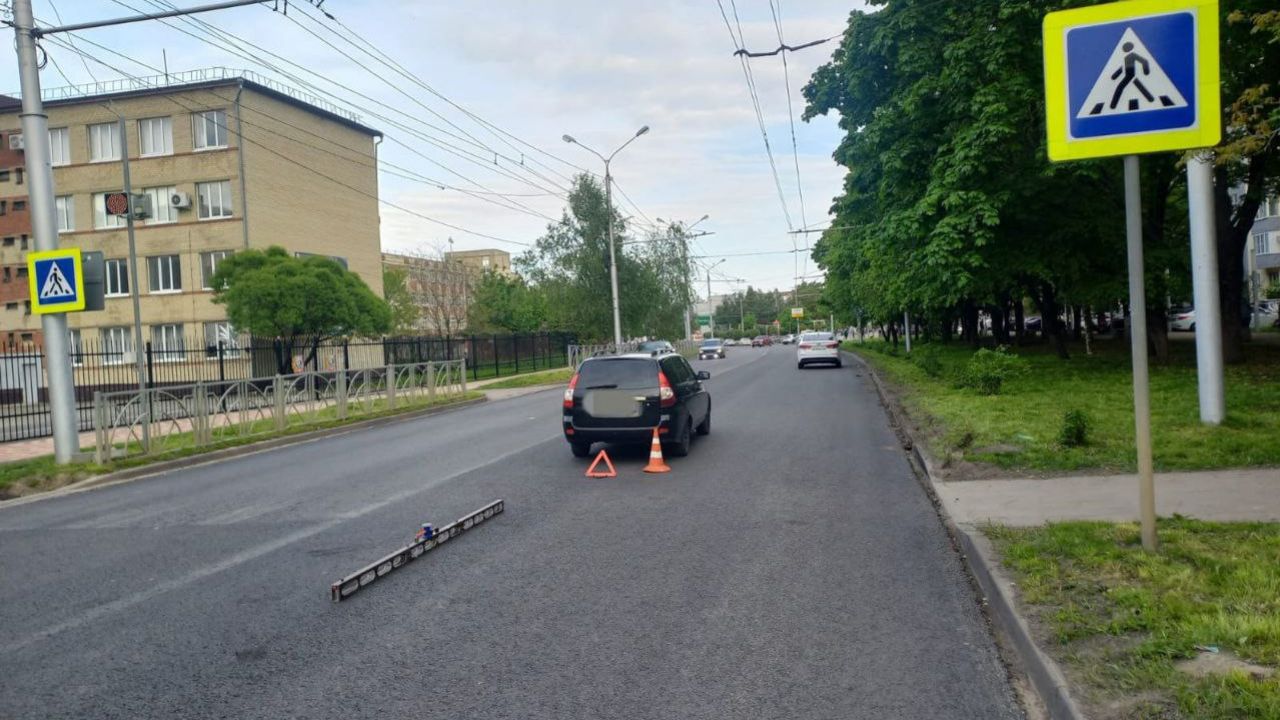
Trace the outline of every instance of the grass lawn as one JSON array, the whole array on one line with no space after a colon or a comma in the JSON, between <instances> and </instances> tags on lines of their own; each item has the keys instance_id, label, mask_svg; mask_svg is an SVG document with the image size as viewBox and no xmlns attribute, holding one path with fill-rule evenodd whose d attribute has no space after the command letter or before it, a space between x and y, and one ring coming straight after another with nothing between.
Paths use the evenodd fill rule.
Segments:
<instances>
[{"instance_id":1,"label":"grass lawn","mask_svg":"<svg viewBox=\"0 0 1280 720\"><path fill-rule=\"evenodd\" d=\"M564 384L569 381L573 373L571 368L566 367L554 370L520 375L485 385L481 388L485 390L519 388L552 384Z\"/></svg>"},{"instance_id":2,"label":"grass lawn","mask_svg":"<svg viewBox=\"0 0 1280 720\"><path fill-rule=\"evenodd\" d=\"M1089 717L1101 720L1128 718L1186 718L1191 719L1280 718L1280 673L1267 677L1239 667L1224 673L1192 673L1177 666L1201 654L1205 660L1243 661L1270 669L1280 667L1280 523L1211 523L1177 518L1160 521L1161 552L1153 554L1142 551L1137 524L1067 523L1027 529L985 527L1017 583L1023 605L1041 634L1044 648L1061 661Z\"/></svg>"},{"instance_id":3,"label":"grass lawn","mask_svg":"<svg viewBox=\"0 0 1280 720\"><path fill-rule=\"evenodd\" d=\"M1051 472L1084 471L1132 471L1136 468L1130 360L1124 340L1094 340L1094 355L1086 356L1082 345L1071 347L1071 360L1061 361L1046 345L1012 349L1029 364L1029 372L1006 382L1000 395L984 396L957 383L973 351L963 345L917 345L909 359L901 348L895 356L883 341L844 345L872 363L885 379L902 391L902 401L913 420L924 429L929 448L941 461L958 454L966 461L990 463L1006 469ZM1248 362L1225 369L1227 420L1218 428L1200 424L1193 342L1171 342L1171 363L1166 366L1151 365L1152 434L1155 468L1161 471L1280 465L1280 345L1256 343L1248 347ZM1088 442L1082 446L1064 447L1058 441L1065 411L1083 411L1089 422Z\"/></svg>"},{"instance_id":4,"label":"grass lawn","mask_svg":"<svg viewBox=\"0 0 1280 720\"><path fill-rule=\"evenodd\" d=\"M311 421L294 425L278 432L274 430L274 419L263 419L250 423L248 435L220 437L216 430L211 444L198 448L193 446L191 432L169 434L153 439L153 449L161 448L151 455L141 454L141 446L135 442L128 443L129 455L101 465L92 462L74 463L58 466L51 455L0 464L0 499L28 493L12 491L9 486L17 484L25 486L24 490L34 489L44 491L55 489L89 477L154 463L198 455L218 450L306 432L341 426L360 421L401 414L436 405L448 405L483 397L482 392L470 391L463 396L437 399L434 403L424 399L400 400L394 409L388 409L386 399L375 399L368 411L354 403L348 419L338 420L336 407L320 409ZM82 451L93 452L91 446Z\"/></svg>"}]
</instances>

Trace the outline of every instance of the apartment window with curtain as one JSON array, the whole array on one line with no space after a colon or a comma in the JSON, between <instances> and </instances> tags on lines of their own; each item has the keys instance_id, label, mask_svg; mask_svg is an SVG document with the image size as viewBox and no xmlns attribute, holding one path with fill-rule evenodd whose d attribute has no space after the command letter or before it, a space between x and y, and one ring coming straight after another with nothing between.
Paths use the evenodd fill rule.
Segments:
<instances>
[{"instance_id":1,"label":"apartment window with curtain","mask_svg":"<svg viewBox=\"0 0 1280 720\"><path fill-rule=\"evenodd\" d=\"M185 345L183 335L183 324L175 324L152 325L152 356L156 361L167 362L176 362L184 359Z\"/></svg>"},{"instance_id":2,"label":"apartment window with curtain","mask_svg":"<svg viewBox=\"0 0 1280 720\"><path fill-rule=\"evenodd\" d=\"M128 296L130 291L128 265L126 259L109 259L104 262L104 267L106 278L106 286L105 293L107 297L115 297Z\"/></svg>"},{"instance_id":3,"label":"apartment window with curtain","mask_svg":"<svg viewBox=\"0 0 1280 720\"><path fill-rule=\"evenodd\" d=\"M96 162L114 161L121 159L121 143L118 124L113 122L88 125L90 148L90 162Z\"/></svg>"},{"instance_id":4,"label":"apartment window with curtain","mask_svg":"<svg viewBox=\"0 0 1280 720\"><path fill-rule=\"evenodd\" d=\"M93 207L95 229L106 229L121 228L127 225L126 217L106 214L105 200L107 193L94 193L91 198Z\"/></svg>"},{"instance_id":5,"label":"apartment window with curtain","mask_svg":"<svg viewBox=\"0 0 1280 720\"><path fill-rule=\"evenodd\" d=\"M182 288L180 255L148 256L149 284L149 292L153 294L162 293L174 293L181 292Z\"/></svg>"},{"instance_id":6,"label":"apartment window with curtain","mask_svg":"<svg viewBox=\"0 0 1280 720\"><path fill-rule=\"evenodd\" d=\"M197 183L198 218L202 220L228 218L233 215L230 180Z\"/></svg>"},{"instance_id":7,"label":"apartment window with curtain","mask_svg":"<svg viewBox=\"0 0 1280 720\"><path fill-rule=\"evenodd\" d=\"M69 128L62 128L51 128L49 131L51 164L54 166L70 165L71 160Z\"/></svg>"},{"instance_id":8,"label":"apartment window with curtain","mask_svg":"<svg viewBox=\"0 0 1280 720\"><path fill-rule=\"evenodd\" d=\"M193 145L195 150L202 150L224 148L228 147L227 119L225 110L212 110L193 114Z\"/></svg>"},{"instance_id":9,"label":"apartment window with curtain","mask_svg":"<svg viewBox=\"0 0 1280 720\"><path fill-rule=\"evenodd\" d=\"M170 198L176 191L176 186L163 186L159 187L144 188L143 192L147 194L150 199L152 207L152 216L143 222L148 225L162 224L176 222L178 210L170 206Z\"/></svg>"},{"instance_id":10,"label":"apartment window with curtain","mask_svg":"<svg viewBox=\"0 0 1280 720\"><path fill-rule=\"evenodd\" d=\"M1255 254L1258 255L1268 254L1273 252L1280 251L1280 247L1277 246L1276 236L1280 236L1280 233L1272 232L1257 233L1253 235Z\"/></svg>"},{"instance_id":11,"label":"apartment window with curtain","mask_svg":"<svg viewBox=\"0 0 1280 720\"><path fill-rule=\"evenodd\" d=\"M222 260L232 255L232 251L211 251L201 253L202 290L212 290L212 278Z\"/></svg>"},{"instance_id":12,"label":"apartment window with curtain","mask_svg":"<svg viewBox=\"0 0 1280 720\"><path fill-rule=\"evenodd\" d=\"M119 326L101 328L101 339L102 359L104 364L118 364L134 362L132 329L128 327Z\"/></svg>"},{"instance_id":13,"label":"apartment window with curtain","mask_svg":"<svg viewBox=\"0 0 1280 720\"><path fill-rule=\"evenodd\" d=\"M138 121L140 156L160 156L173 154L172 129L172 117L158 117L142 119Z\"/></svg>"},{"instance_id":14,"label":"apartment window with curtain","mask_svg":"<svg viewBox=\"0 0 1280 720\"><path fill-rule=\"evenodd\" d=\"M55 197L55 205L57 229L60 232L68 232L74 230L74 201L72 196L68 195Z\"/></svg>"}]
</instances>

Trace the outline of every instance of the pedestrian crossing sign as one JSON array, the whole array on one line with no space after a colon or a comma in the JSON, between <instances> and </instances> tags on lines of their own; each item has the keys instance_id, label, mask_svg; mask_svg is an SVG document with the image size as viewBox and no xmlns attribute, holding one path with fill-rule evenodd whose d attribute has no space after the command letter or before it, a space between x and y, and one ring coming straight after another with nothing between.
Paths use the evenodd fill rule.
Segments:
<instances>
[{"instance_id":1,"label":"pedestrian crossing sign","mask_svg":"<svg viewBox=\"0 0 1280 720\"><path fill-rule=\"evenodd\" d=\"M1058 161L1216 146L1221 134L1219 71L1218 0L1129 0L1047 14L1043 23L1048 151L1051 160Z\"/></svg>"},{"instance_id":2,"label":"pedestrian crossing sign","mask_svg":"<svg viewBox=\"0 0 1280 720\"><path fill-rule=\"evenodd\" d=\"M78 311L85 309L85 297L81 253L78 248L28 253L27 258L31 311L37 314Z\"/></svg>"}]
</instances>

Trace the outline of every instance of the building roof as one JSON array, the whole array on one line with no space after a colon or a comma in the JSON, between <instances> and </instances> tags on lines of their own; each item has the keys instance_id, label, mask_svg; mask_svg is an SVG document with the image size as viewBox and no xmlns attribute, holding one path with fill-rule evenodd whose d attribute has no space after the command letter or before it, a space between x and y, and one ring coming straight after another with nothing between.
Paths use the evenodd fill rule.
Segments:
<instances>
[{"instance_id":1,"label":"building roof","mask_svg":"<svg viewBox=\"0 0 1280 720\"><path fill-rule=\"evenodd\" d=\"M165 95L177 92L223 87L242 86L261 94L372 136L381 137L381 132L362 123L356 113L346 113L336 105L330 105L331 109L317 105L324 99L303 94L285 86L271 87L269 78L261 78L252 72L215 68L210 71L196 71L152 78L135 78L63 88L49 88L45 90L44 106L49 107L67 106L106 100ZM20 99L0 94L0 111L20 108ZM204 76L211 79L184 80ZM114 88L104 92L100 90L107 87Z\"/></svg>"}]
</instances>

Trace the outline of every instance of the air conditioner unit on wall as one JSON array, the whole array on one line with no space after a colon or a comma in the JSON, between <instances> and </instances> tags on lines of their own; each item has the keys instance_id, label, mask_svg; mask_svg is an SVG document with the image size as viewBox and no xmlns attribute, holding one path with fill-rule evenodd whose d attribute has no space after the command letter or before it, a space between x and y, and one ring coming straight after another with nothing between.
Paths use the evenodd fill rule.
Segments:
<instances>
[{"instance_id":1,"label":"air conditioner unit on wall","mask_svg":"<svg viewBox=\"0 0 1280 720\"><path fill-rule=\"evenodd\" d=\"M24 135L20 133L11 133L8 138L8 146L11 151L20 151L25 149Z\"/></svg>"},{"instance_id":2,"label":"air conditioner unit on wall","mask_svg":"<svg viewBox=\"0 0 1280 720\"><path fill-rule=\"evenodd\" d=\"M170 206L174 208L189 208L191 205L191 199L189 194L184 192L176 192L171 194L170 199Z\"/></svg>"}]
</instances>

